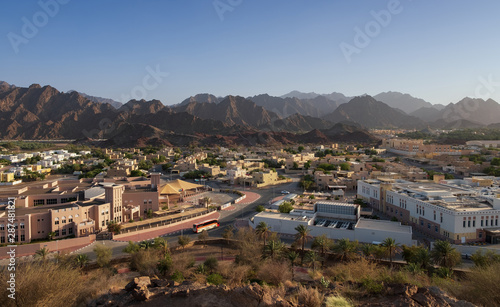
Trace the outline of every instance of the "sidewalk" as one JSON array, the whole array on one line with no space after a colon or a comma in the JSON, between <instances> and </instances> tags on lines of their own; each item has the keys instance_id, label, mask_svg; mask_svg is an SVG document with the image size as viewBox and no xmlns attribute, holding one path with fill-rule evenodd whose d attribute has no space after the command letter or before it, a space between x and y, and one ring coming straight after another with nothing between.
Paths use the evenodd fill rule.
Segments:
<instances>
[{"instance_id":1,"label":"sidewalk","mask_svg":"<svg viewBox=\"0 0 500 307\"><path fill-rule=\"evenodd\" d=\"M119 241L126 242L130 241L139 242L155 238L161 236L176 233L180 233L182 229L186 231L191 231L193 223L197 223L211 219L216 219L220 218L220 212L213 212L211 213L197 218L184 221L174 224L153 228L146 230L140 231L135 233L127 234L115 239L112 241Z\"/></svg>"}]
</instances>

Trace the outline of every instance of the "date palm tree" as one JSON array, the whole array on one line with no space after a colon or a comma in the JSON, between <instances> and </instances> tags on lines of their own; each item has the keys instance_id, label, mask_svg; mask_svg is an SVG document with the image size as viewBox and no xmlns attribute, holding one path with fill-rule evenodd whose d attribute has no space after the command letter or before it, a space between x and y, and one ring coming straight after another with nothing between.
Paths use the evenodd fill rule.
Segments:
<instances>
[{"instance_id":1,"label":"date palm tree","mask_svg":"<svg viewBox=\"0 0 500 307\"><path fill-rule=\"evenodd\" d=\"M333 251L341 256L341 260L349 260L354 257L355 253L356 255L358 245L358 241L351 241L347 238L342 238L344 239L340 239L337 243L333 245L332 249Z\"/></svg>"},{"instance_id":2,"label":"date palm tree","mask_svg":"<svg viewBox=\"0 0 500 307\"><path fill-rule=\"evenodd\" d=\"M309 240L310 236L309 237L310 230L306 225L300 224L294 229L298 232L295 235L295 242L301 244L301 261L303 264L304 256L305 245L308 240Z\"/></svg>"},{"instance_id":3,"label":"date palm tree","mask_svg":"<svg viewBox=\"0 0 500 307\"><path fill-rule=\"evenodd\" d=\"M86 266L89 261L89 259L88 255L84 254L79 254L75 259L76 264L82 269L82 268Z\"/></svg>"},{"instance_id":4,"label":"date palm tree","mask_svg":"<svg viewBox=\"0 0 500 307\"><path fill-rule=\"evenodd\" d=\"M313 269L313 273L314 271L315 273L317 264L321 262L322 260L321 256L316 252L314 251L308 251L306 255L306 262L310 263Z\"/></svg>"},{"instance_id":5,"label":"date palm tree","mask_svg":"<svg viewBox=\"0 0 500 307\"><path fill-rule=\"evenodd\" d=\"M292 251L287 254L288 261L289 260L291 265L292 281L294 280L294 270L295 264L299 256L297 252L293 251Z\"/></svg>"},{"instance_id":6,"label":"date palm tree","mask_svg":"<svg viewBox=\"0 0 500 307\"><path fill-rule=\"evenodd\" d=\"M263 244L264 248L266 245L266 241L271 232L270 228L265 222L261 222L255 227L256 233L259 237L259 238L263 239Z\"/></svg>"},{"instance_id":7,"label":"date palm tree","mask_svg":"<svg viewBox=\"0 0 500 307\"><path fill-rule=\"evenodd\" d=\"M326 255L326 251L330 248L332 244L332 240L328 238L325 234L319 236L314 238L311 246L312 248L313 249L318 250L321 254L323 260L322 261L322 265L323 263Z\"/></svg>"},{"instance_id":8,"label":"date palm tree","mask_svg":"<svg viewBox=\"0 0 500 307\"><path fill-rule=\"evenodd\" d=\"M45 247L43 247L35 252L35 257L42 259L44 262L49 254L49 249Z\"/></svg>"},{"instance_id":9,"label":"date palm tree","mask_svg":"<svg viewBox=\"0 0 500 307\"><path fill-rule=\"evenodd\" d=\"M163 253L164 256L167 255L169 251L168 246L168 241L163 237L158 237L154 239L154 244L155 248L160 249Z\"/></svg>"},{"instance_id":10,"label":"date palm tree","mask_svg":"<svg viewBox=\"0 0 500 307\"><path fill-rule=\"evenodd\" d=\"M285 247L283 243L281 241L277 240L270 240L264 248L264 257L270 257L272 261L273 260L278 257L283 253Z\"/></svg>"},{"instance_id":11,"label":"date palm tree","mask_svg":"<svg viewBox=\"0 0 500 307\"><path fill-rule=\"evenodd\" d=\"M459 252L454 248L451 245L448 241L442 241L438 240L434 242L434 246L431 252L431 258L434 262L436 264L442 267L445 267L449 269L453 268L455 266L461 262L461 256Z\"/></svg>"},{"instance_id":12,"label":"date palm tree","mask_svg":"<svg viewBox=\"0 0 500 307\"><path fill-rule=\"evenodd\" d=\"M392 268L393 257L395 254L399 252L400 248L399 249L399 244L395 242L396 241L392 238L388 237L383 241L381 245L387 252L389 256L391 266Z\"/></svg>"}]
</instances>

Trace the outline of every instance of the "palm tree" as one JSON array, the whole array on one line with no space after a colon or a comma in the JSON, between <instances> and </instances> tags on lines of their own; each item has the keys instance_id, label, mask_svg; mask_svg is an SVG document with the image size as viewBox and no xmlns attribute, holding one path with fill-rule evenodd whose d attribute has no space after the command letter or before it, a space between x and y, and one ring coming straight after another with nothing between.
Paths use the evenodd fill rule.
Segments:
<instances>
[{"instance_id":1,"label":"palm tree","mask_svg":"<svg viewBox=\"0 0 500 307\"><path fill-rule=\"evenodd\" d=\"M89 258L88 255L84 254L79 254L75 259L76 264L81 268L85 267L88 262L89 262Z\"/></svg>"},{"instance_id":2,"label":"palm tree","mask_svg":"<svg viewBox=\"0 0 500 307\"><path fill-rule=\"evenodd\" d=\"M259 237L259 238L263 239L264 243L264 248L266 245L266 240L269 235L271 232L270 228L265 222L261 222L255 227L256 233Z\"/></svg>"},{"instance_id":3,"label":"palm tree","mask_svg":"<svg viewBox=\"0 0 500 307\"><path fill-rule=\"evenodd\" d=\"M361 252L366 259L370 259L374 256L376 248L375 245L371 244L365 244L360 247Z\"/></svg>"},{"instance_id":4,"label":"palm tree","mask_svg":"<svg viewBox=\"0 0 500 307\"><path fill-rule=\"evenodd\" d=\"M301 244L301 261L303 264L304 257L305 243L308 241L309 237L310 229L306 228L308 227L301 224L300 224L294 229L298 232L297 233L295 236L295 241Z\"/></svg>"},{"instance_id":5,"label":"palm tree","mask_svg":"<svg viewBox=\"0 0 500 307\"><path fill-rule=\"evenodd\" d=\"M211 198L207 197L205 197L204 196L203 201L205 204L205 205L207 209L210 202L211 202Z\"/></svg>"},{"instance_id":6,"label":"palm tree","mask_svg":"<svg viewBox=\"0 0 500 307\"><path fill-rule=\"evenodd\" d=\"M451 245L448 241L442 241L438 240L434 242L434 246L431 252L431 258L434 262L436 264L442 267L445 267L450 269L452 268L461 262L461 256L459 252L454 248Z\"/></svg>"},{"instance_id":7,"label":"palm tree","mask_svg":"<svg viewBox=\"0 0 500 307\"><path fill-rule=\"evenodd\" d=\"M48 239L51 240L55 237L56 233L54 232L49 232L48 235Z\"/></svg>"},{"instance_id":8,"label":"palm tree","mask_svg":"<svg viewBox=\"0 0 500 307\"><path fill-rule=\"evenodd\" d=\"M344 238L339 240L336 244L334 244L332 248L334 252L335 252L341 256L341 260L348 260L352 258L356 253L357 251L358 241L351 241L347 238Z\"/></svg>"},{"instance_id":9,"label":"palm tree","mask_svg":"<svg viewBox=\"0 0 500 307\"><path fill-rule=\"evenodd\" d=\"M315 272L316 268L316 266L322 259L318 253L314 251L308 251L306 255L306 261L311 264L313 268L313 272Z\"/></svg>"},{"instance_id":10,"label":"palm tree","mask_svg":"<svg viewBox=\"0 0 500 307\"><path fill-rule=\"evenodd\" d=\"M322 261L322 265L325 258L325 254L326 252L330 247L332 243L332 240L328 238L326 238L328 237L324 234L317 237L315 237L312 243L312 249L316 249L320 252L323 259Z\"/></svg>"},{"instance_id":11,"label":"palm tree","mask_svg":"<svg viewBox=\"0 0 500 307\"><path fill-rule=\"evenodd\" d=\"M273 260L281 255L285 247L283 243L281 241L277 240L273 240L268 242L266 246L264 248L264 257L269 257Z\"/></svg>"},{"instance_id":12,"label":"palm tree","mask_svg":"<svg viewBox=\"0 0 500 307\"><path fill-rule=\"evenodd\" d=\"M35 257L41 258L44 262L49 254L49 249L45 247L40 249L35 252Z\"/></svg>"},{"instance_id":13,"label":"palm tree","mask_svg":"<svg viewBox=\"0 0 500 307\"><path fill-rule=\"evenodd\" d=\"M140 248L143 249L148 249L154 247L153 242L149 241L150 240L145 240L140 243Z\"/></svg>"},{"instance_id":14,"label":"palm tree","mask_svg":"<svg viewBox=\"0 0 500 307\"><path fill-rule=\"evenodd\" d=\"M162 251L164 256L168 254L169 249L168 248L168 241L163 237L157 237L156 239L155 237L154 244L155 248L163 250Z\"/></svg>"},{"instance_id":15,"label":"palm tree","mask_svg":"<svg viewBox=\"0 0 500 307\"><path fill-rule=\"evenodd\" d=\"M294 266L299 256L297 252L293 251L292 251L287 254L288 261L289 260L290 260L292 276L292 282L294 278Z\"/></svg>"},{"instance_id":16,"label":"palm tree","mask_svg":"<svg viewBox=\"0 0 500 307\"><path fill-rule=\"evenodd\" d=\"M392 266L393 256L394 254L399 252L399 243L396 243L394 239L389 237L383 241L381 245L387 252L389 256L390 260L391 268Z\"/></svg>"}]
</instances>

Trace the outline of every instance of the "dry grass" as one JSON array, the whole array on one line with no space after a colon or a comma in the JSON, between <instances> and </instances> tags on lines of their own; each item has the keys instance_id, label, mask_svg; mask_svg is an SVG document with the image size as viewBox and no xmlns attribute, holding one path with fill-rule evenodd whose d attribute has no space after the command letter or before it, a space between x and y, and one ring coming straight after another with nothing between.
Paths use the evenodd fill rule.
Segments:
<instances>
[{"instance_id":1,"label":"dry grass","mask_svg":"<svg viewBox=\"0 0 500 307\"><path fill-rule=\"evenodd\" d=\"M500 262L484 268L475 268L472 272L468 273L463 281L459 283L453 282L449 282L445 283L441 282L441 286L444 290L460 299L466 300L481 306L500 306Z\"/></svg>"},{"instance_id":2,"label":"dry grass","mask_svg":"<svg viewBox=\"0 0 500 307\"><path fill-rule=\"evenodd\" d=\"M105 292L114 285L122 287L127 283L118 277L116 278L111 277L110 271L106 269L95 271L83 276L78 269L65 265L60 265L50 262L40 263L34 262L18 265L16 271L16 300L9 299L6 287L2 287L0 291L0 306L72 306L82 304L91 299ZM8 271L0 271L0 282L6 286Z\"/></svg>"},{"instance_id":3,"label":"dry grass","mask_svg":"<svg viewBox=\"0 0 500 307\"><path fill-rule=\"evenodd\" d=\"M320 293L317 289L313 288L307 288L301 285L300 285L298 289L297 293L294 297L290 299L291 303L295 306L316 307L320 307L322 304L324 299L324 295Z\"/></svg>"},{"instance_id":4,"label":"dry grass","mask_svg":"<svg viewBox=\"0 0 500 307\"><path fill-rule=\"evenodd\" d=\"M234 263L228 262L219 262L218 272L226 279L226 284L229 286L239 286L246 282L249 278L251 273L251 267L248 265L238 265Z\"/></svg>"},{"instance_id":5,"label":"dry grass","mask_svg":"<svg viewBox=\"0 0 500 307\"><path fill-rule=\"evenodd\" d=\"M291 273L290 268L288 264L284 262L274 261L268 260L263 263L259 268L257 272L257 278L258 278L270 284L277 285L281 284L288 280L291 280Z\"/></svg>"},{"instance_id":6,"label":"dry grass","mask_svg":"<svg viewBox=\"0 0 500 307\"><path fill-rule=\"evenodd\" d=\"M324 275L330 278L331 280L343 282L344 281L359 281L364 278L368 278L375 279L380 276L382 271L387 270L383 267L381 267L374 263L366 260L362 258L360 260L351 262L339 263L335 266L331 266L324 270Z\"/></svg>"},{"instance_id":7,"label":"dry grass","mask_svg":"<svg viewBox=\"0 0 500 307\"><path fill-rule=\"evenodd\" d=\"M157 265L161 258L161 253L156 250L152 250L148 249L149 250L141 250L137 252L132 254L130 264L130 269L138 271L142 275L149 275L147 276L160 275L158 270Z\"/></svg>"},{"instance_id":8,"label":"dry grass","mask_svg":"<svg viewBox=\"0 0 500 307\"><path fill-rule=\"evenodd\" d=\"M350 300L339 295L336 295L327 297L325 303L326 307L352 307L354 306L351 300Z\"/></svg>"},{"instance_id":9,"label":"dry grass","mask_svg":"<svg viewBox=\"0 0 500 307\"><path fill-rule=\"evenodd\" d=\"M324 270L324 275L335 281L345 282L348 281L360 282L365 279L367 279L389 283L407 283L416 285L420 287L431 285L431 279L424 273L416 274L411 273L403 269L399 270L395 269L391 269L385 266L378 265L363 258L353 262L339 263L335 266L331 266Z\"/></svg>"}]
</instances>

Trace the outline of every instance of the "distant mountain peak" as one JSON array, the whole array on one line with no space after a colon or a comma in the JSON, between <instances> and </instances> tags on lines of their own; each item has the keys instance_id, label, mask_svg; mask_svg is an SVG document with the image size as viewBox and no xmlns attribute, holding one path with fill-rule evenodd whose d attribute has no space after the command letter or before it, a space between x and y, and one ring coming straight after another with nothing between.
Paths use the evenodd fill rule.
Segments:
<instances>
[{"instance_id":1,"label":"distant mountain peak","mask_svg":"<svg viewBox=\"0 0 500 307\"><path fill-rule=\"evenodd\" d=\"M381 101L393 108L396 108L401 110L408 114L409 114L423 107L432 107L432 104L420 98L417 98L405 93L398 92L392 91L384 92L375 95L374 97L376 100Z\"/></svg>"}]
</instances>

